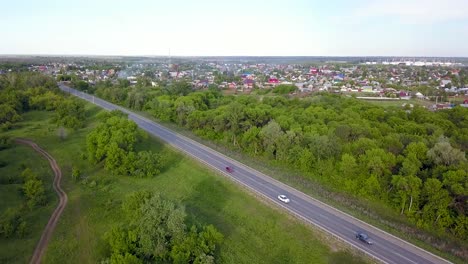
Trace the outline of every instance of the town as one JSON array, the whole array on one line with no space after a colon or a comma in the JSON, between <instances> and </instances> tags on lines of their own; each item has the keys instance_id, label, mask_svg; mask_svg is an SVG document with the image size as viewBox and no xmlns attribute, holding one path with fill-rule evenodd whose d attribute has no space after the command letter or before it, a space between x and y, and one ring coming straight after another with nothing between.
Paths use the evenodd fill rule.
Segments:
<instances>
[{"instance_id":1,"label":"town","mask_svg":"<svg viewBox=\"0 0 468 264\"><path fill-rule=\"evenodd\" d=\"M264 95L273 92L302 97L319 92L337 93L365 100L383 101L416 100L422 105L432 110L451 108L458 104L468 108L468 66L460 62L387 59L381 59L379 63L366 61L343 61L281 62L275 61L259 62L252 58L183 58L175 57L124 59L126 58L99 58L82 60L77 58L64 62L60 58L44 58L49 61L25 66L26 70L41 72L51 75L58 81L71 81L77 89L85 90L99 82L124 83L129 86L146 86L157 87L175 81L183 81L189 83L195 91L212 88L221 90L226 94L257 94ZM10 71L12 69L2 68L0 74Z\"/></svg>"}]
</instances>

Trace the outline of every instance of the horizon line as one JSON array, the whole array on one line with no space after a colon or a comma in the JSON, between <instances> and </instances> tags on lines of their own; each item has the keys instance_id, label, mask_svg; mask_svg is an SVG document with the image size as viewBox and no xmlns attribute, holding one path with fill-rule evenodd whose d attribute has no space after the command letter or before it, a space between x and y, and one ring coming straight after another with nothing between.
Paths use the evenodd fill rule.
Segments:
<instances>
[{"instance_id":1,"label":"horizon line","mask_svg":"<svg viewBox=\"0 0 468 264\"><path fill-rule=\"evenodd\" d=\"M253 57L251 58L260 57L280 58L295 57L325 57L334 58L338 57L351 58L361 58L365 57L376 58L392 58L396 57L405 58L468 58L468 56L424 56L418 55L414 56L406 55L146 55L142 54L138 55L130 55L108 54L36 54L30 53L32 54L0 54L0 57L25 56L31 56L54 57L147 57L149 58L153 57L164 58L187 58L185 57L194 58L225 57Z\"/></svg>"}]
</instances>

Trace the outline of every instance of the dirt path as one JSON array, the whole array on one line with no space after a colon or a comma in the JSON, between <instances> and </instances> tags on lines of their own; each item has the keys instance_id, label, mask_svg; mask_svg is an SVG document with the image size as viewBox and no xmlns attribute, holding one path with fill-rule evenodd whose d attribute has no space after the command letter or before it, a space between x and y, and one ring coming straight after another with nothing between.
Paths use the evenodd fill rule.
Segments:
<instances>
[{"instance_id":1,"label":"dirt path","mask_svg":"<svg viewBox=\"0 0 468 264\"><path fill-rule=\"evenodd\" d=\"M64 209L67 203L68 198L65 192L61 189L60 182L62 177L62 173L57 163L53 157L35 143L27 139L21 139L19 138L14 140L17 143L27 145L31 147L36 151L47 159L55 175L53 183L53 187L59 197L59 202L56 208L50 218L46 226L36 247L30 262L32 264L37 264L41 263L41 259L46 249L51 236Z\"/></svg>"}]
</instances>

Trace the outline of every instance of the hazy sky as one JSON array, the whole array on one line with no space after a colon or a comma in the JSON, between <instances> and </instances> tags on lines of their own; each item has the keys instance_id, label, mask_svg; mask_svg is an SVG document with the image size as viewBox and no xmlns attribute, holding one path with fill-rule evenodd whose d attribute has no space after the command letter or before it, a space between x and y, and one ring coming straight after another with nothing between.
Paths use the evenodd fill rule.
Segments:
<instances>
[{"instance_id":1,"label":"hazy sky","mask_svg":"<svg viewBox=\"0 0 468 264\"><path fill-rule=\"evenodd\" d=\"M267 55L340 56L468 56L468 0L284 0L280 1L236 0L229 1L217 0L180 1L172 0L96 0L92 1L82 0L69 1L65 0L0 0L0 54L143 55L173 55L240 55L263 56Z\"/></svg>"}]
</instances>

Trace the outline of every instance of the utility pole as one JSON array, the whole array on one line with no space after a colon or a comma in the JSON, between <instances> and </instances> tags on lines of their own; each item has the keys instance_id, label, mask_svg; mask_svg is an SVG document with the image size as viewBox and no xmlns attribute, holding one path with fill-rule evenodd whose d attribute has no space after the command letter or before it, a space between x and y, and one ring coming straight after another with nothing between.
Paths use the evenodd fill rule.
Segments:
<instances>
[{"instance_id":1,"label":"utility pole","mask_svg":"<svg viewBox=\"0 0 468 264\"><path fill-rule=\"evenodd\" d=\"M169 47L169 67L171 64L171 51Z\"/></svg>"}]
</instances>

